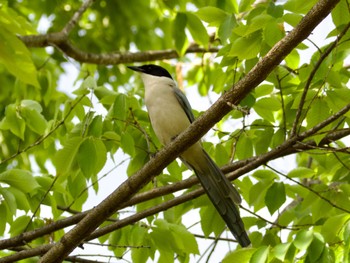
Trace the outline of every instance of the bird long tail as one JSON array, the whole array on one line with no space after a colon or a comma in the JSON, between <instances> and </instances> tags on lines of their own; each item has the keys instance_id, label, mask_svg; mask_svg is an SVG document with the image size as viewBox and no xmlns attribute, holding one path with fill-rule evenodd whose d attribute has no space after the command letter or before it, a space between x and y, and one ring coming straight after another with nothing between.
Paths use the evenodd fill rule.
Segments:
<instances>
[{"instance_id":1,"label":"bird long tail","mask_svg":"<svg viewBox=\"0 0 350 263\"><path fill-rule=\"evenodd\" d=\"M243 221L240 216L239 211L236 205L240 203L241 201L240 195L230 182L215 163L203 149L205 156L205 160L208 165L201 165L201 169L196 169L194 166L193 168L198 178L206 192L209 198L221 216L236 239L242 247L246 247L251 243L249 238L245 230Z\"/></svg>"}]
</instances>

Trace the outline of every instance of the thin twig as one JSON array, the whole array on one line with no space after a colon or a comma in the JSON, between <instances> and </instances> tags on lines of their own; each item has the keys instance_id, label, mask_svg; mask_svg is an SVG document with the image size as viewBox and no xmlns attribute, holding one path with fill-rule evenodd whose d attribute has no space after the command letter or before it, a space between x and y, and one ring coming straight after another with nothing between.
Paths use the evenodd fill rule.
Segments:
<instances>
[{"instance_id":1,"label":"thin twig","mask_svg":"<svg viewBox=\"0 0 350 263\"><path fill-rule=\"evenodd\" d=\"M70 20L61 31L68 37L69 34L76 25L81 18L84 12L92 5L95 0L86 0L74 14Z\"/></svg>"},{"instance_id":2,"label":"thin twig","mask_svg":"<svg viewBox=\"0 0 350 263\"><path fill-rule=\"evenodd\" d=\"M276 173L282 176L296 184L306 189L314 194L324 201L331 205L332 207L337 208L337 209L347 213L350 213L350 210L348 210L345 208L341 207L334 203L330 200L324 197L319 193L310 187L301 183L279 171L268 165L267 166L267 167Z\"/></svg>"},{"instance_id":3,"label":"thin twig","mask_svg":"<svg viewBox=\"0 0 350 263\"><path fill-rule=\"evenodd\" d=\"M300 101L296 115L292 128L291 133L291 137L295 136L297 132L297 128L300 121L301 116L306 97L312 81L317 71L320 67L325 59L326 59L333 49L337 47L338 44L341 39L346 33L350 27L350 23L348 23L344 29L342 31L337 37L337 38L326 50L320 57L310 74L305 85Z\"/></svg>"},{"instance_id":4,"label":"thin twig","mask_svg":"<svg viewBox=\"0 0 350 263\"><path fill-rule=\"evenodd\" d=\"M299 228L294 227L290 227L278 224L278 223L270 221L265 218L261 216L256 213L253 212L246 208L241 205L239 205L240 208L253 215L261 220L266 222L272 226L275 226L280 228L281 229L295 230L299 230Z\"/></svg>"}]
</instances>

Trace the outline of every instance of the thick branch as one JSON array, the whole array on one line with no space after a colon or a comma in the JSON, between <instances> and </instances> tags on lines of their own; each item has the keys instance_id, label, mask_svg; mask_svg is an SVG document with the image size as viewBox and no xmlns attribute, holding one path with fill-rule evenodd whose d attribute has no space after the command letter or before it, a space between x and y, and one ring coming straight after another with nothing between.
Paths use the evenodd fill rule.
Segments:
<instances>
[{"instance_id":1,"label":"thick branch","mask_svg":"<svg viewBox=\"0 0 350 263\"><path fill-rule=\"evenodd\" d=\"M77 24L84 12L92 5L95 0L86 0L61 31L47 34L20 36L19 37L27 47L43 47L52 46L58 49L66 55L82 63L89 63L105 65L120 64L124 64L134 62L140 62L151 61L175 58L179 57L177 51L169 49L167 50L152 51L136 52L135 53L129 52L125 52L121 53L117 52L101 54L91 53L80 50L71 43L69 39L69 35L72 30ZM200 47L196 44L191 44L188 48L185 53L195 53L218 52L218 47L210 47L206 49Z\"/></svg>"},{"instance_id":2,"label":"thick branch","mask_svg":"<svg viewBox=\"0 0 350 263\"><path fill-rule=\"evenodd\" d=\"M72 45L70 42L62 32L54 33L42 35L36 35L20 36L20 39L25 43L27 47L41 47L52 46L56 47L67 56L72 58L79 62L106 65L126 64L126 63L151 61L167 59L178 58L179 56L176 50L169 49L167 50L161 50L138 52L127 52L119 53L117 52L101 54L85 52ZM214 47L207 49L202 48L192 44L186 51L185 53L195 53L218 52L218 48Z\"/></svg>"}]
</instances>

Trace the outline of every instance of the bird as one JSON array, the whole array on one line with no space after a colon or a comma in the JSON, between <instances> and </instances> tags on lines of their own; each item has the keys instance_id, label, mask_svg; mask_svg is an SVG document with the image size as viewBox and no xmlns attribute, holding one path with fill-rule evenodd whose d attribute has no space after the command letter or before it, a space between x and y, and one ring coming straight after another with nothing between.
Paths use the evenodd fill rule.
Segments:
<instances>
[{"instance_id":1,"label":"bird","mask_svg":"<svg viewBox=\"0 0 350 263\"><path fill-rule=\"evenodd\" d=\"M128 66L128 68L141 74L141 78L145 88L145 103L151 124L155 133L159 140L163 145L167 145L190 125L195 119L189 102L185 95L177 86L170 73L164 68L160 66L152 64L147 64L140 66ZM243 247L249 246L251 242L245 229L244 224L240 216L237 205L241 203L241 198L238 192L203 148L200 141L198 141L180 154L181 161L195 173L210 200L240 245Z\"/></svg>"}]
</instances>

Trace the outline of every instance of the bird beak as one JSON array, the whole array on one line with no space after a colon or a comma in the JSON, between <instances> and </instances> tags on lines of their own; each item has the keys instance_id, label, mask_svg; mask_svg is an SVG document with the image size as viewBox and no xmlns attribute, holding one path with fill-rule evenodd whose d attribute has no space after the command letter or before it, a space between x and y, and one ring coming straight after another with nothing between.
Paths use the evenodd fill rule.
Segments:
<instances>
[{"instance_id":1,"label":"bird beak","mask_svg":"<svg viewBox=\"0 0 350 263\"><path fill-rule=\"evenodd\" d=\"M136 66L127 66L129 69L139 72L143 73L145 71L141 68Z\"/></svg>"}]
</instances>

